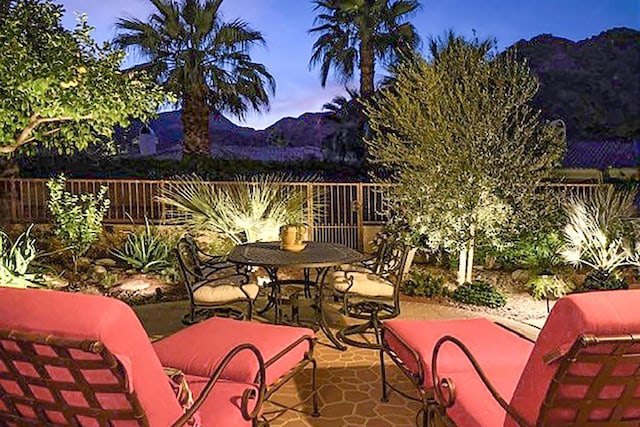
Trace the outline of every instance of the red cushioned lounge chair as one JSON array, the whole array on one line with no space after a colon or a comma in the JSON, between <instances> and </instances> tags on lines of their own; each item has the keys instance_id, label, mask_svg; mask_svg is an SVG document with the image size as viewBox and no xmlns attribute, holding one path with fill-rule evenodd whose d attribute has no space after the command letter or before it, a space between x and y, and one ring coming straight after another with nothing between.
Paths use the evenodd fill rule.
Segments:
<instances>
[{"instance_id":1,"label":"red cushioned lounge chair","mask_svg":"<svg viewBox=\"0 0 640 427\"><path fill-rule=\"evenodd\" d=\"M485 319L442 321L393 320L385 322L383 329L384 352L407 374L419 391L423 407L425 425L487 426L640 426L640 294L640 289L571 295L558 301L549 316L535 344ZM383 364L383 399L387 399L387 387L395 388L386 381Z\"/></svg>"},{"instance_id":2,"label":"red cushioned lounge chair","mask_svg":"<svg viewBox=\"0 0 640 427\"><path fill-rule=\"evenodd\" d=\"M152 345L136 316L129 306L115 299L62 292L0 288L0 425L16 426L31 425L145 426L157 427L187 425L195 414L203 426L247 426L260 424L262 403L281 384L306 365L311 364L315 383L315 363L312 356L313 332L308 329L256 324L229 319L211 319L171 336ZM162 366L182 369L196 402L187 410L180 405ZM314 383L313 388L314 412L317 412Z\"/></svg>"}]
</instances>

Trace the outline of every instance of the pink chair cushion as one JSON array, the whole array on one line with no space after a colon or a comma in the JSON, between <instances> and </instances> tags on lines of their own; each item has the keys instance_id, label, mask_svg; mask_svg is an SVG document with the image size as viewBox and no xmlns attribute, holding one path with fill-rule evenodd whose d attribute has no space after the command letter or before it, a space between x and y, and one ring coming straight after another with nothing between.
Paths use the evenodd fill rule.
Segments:
<instances>
[{"instance_id":1,"label":"pink chair cushion","mask_svg":"<svg viewBox=\"0 0 640 427\"><path fill-rule=\"evenodd\" d=\"M545 324L523 372L511 401L512 406L522 414L531 424L535 424L539 414L541 405L553 376L559 366L559 362L548 364L543 363L543 356L558 348L568 349L580 334L587 333L601 335L640 334L640 290L624 290L619 291L593 292L568 296L557 302ZM505 426L516 426L513 421L507 420ZM562 420L563 414L558 414L558 421ZM640 396L640 389L635 392Z\"/></svg>"},{"instance_id":2,"label":"pink chair cushion","mask_svg":"<svg viewBox=\"0 0 640 427\"><path fill-rule=\"evenodd\" d=\"M464 373L460 371L446 375L453 380L457 396L455 404L447 410L447 415L454 421L457 426L472 427L490 427L502 425L505 419L505 412L493 398L469 363ZM508 402L516 387L522 369L515 366L506 366L502 368L493 367L484 371L500 395Z\"/></svg>"},{"instance_id":3,"label":"pink chair cushion","mask_svg":"<svg viewBox=\"0 0 640 427\"><path fill-rule=\"evenodd\" d=\"M0 329L4 329L51 335L73 339L99 340L117 357L124 367L131 387L136 394L151 426L168 426L182 414L181 409L174 395L161 365L151 345L145 332L131 308L122 302L110 298L44 290L29 290L0 288Z\"/></svg>"},{"instance_id":4,"label":"pink chair cushion","mask_svg":"<svg viewBox=\"0 0 640 427\"><path fill-rule=\"evenodd\" d=\"M421 364L425 375L423 384L426 389L433 388L431 362L434 346L442 336L447 335L453 336L459 339L468 347L483 369L489 369L493 367L501 367L521 372L533 347L533 343L486 319L478 318L472 319L441 321L403 320L389 320L384 323L385 331L383 337L390 349L394 351L406 366L414 373L418 373L418 363ZM440 351L438 361L438 370L442 375L451 373L468 371L470 365L465 355L452 344L445 344ZM416 361L406 346L416 351L420 356L420 360ZM396 338L400 337L406 345Z\"/></svg>"},{"instance_id":5,"label":"pink chair cushion","mask_svg":"<svg viewBox=\"0 0 640 427\"><path fill-rule=\"evenodd\" d=\"M259 349L265 361L271 359L288 346L304 336L315 337L312 330L304 328L265 324L215 317L178 332L153 344L155 350L163 365L179 369L188 374L205 377L209 377L227 353L235 346L245 343L253 344ZM252 383L258 374L258 364L253 355L248 352L241 352L228 366L223 373L222 378L239 382ZM266 368L267 385L272 384L302 361L309 348L308 341L304 341Z\"/></svg>"},{"instance_id":6,"label":"pink chair cushion","mask_svg":"<svg viewBox=\"0 0 640 427\"><path fill-rule=\"evenodd\" d=\"M256 388L251 385L220 379L216 383L205 401L199 410L199 414L202 427L215 426L252 426L251 422L244 419L241 412L241 400L244 390L251 388ZM187 375L186 378L193 395L194 400L199 397L210 378L190 375ZM254 405L255 400L249 404ZM250 405L249 410L254 408Z\"/></svg>"}]
</instances>

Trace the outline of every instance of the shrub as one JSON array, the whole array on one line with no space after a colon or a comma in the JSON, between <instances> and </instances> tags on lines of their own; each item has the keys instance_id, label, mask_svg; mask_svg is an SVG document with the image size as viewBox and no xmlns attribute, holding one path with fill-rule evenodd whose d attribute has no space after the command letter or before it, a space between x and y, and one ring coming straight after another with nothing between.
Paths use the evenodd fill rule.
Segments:
<instances>
[{"instance_id":1,"label":"shrub","mask_svg":"<svg viewBox=\"0 0 640 427\"><path fill-rule=\"evenodd\" d=\"M0 230L0 286L19 288L35 287L41 286L39 275L28 273L31 262L37 257L37 251L35 245L35 239L30 236L33 224L12 243L7 234Z\"/></svg>"},{"instance_id":2,"label":"shrub","mask_svg":"<svg viewBox=\"0 0 640 427\"><path fill-rule=\"evenodd\" d=\"M456 288L453 294L453 299L462 303L495 308L501 307L505 305L507 301L507 297L494 287L488 283L480 280L477 280L472 283L465 283Z\"/></svg>"},{"instance_id":3,"label":"shrub","mask_svg":"<svg viewBox=\"0 0 640 427\"><path fill-rule=\"evenodd\" d=\"M632 223L627 219L633 216L635 209L634 205L635 191L617 191L611 186L600 186L595 191L587 193L581 197L572 197L565 207L568 221L564 231L564 245L561 252L564 259L575 266L585 265L598 271L596 282L607 281L609 276L621 267L633 264L638 249L633 247L637 236L633 236L633 230Z\"/></svg>"},{"instance_id":4,"label":"shrub","mask_svg":"<svg viewBox=\"0 0 640 427\"><path fill-rule=\"evenodd\" d=\"M63 174L55 178L50 179L47 183L49 194L48 208L52 218L54 234L71 250L74 264L74 269L77 273L77 261L80 256L84 255L102 232L102 222L110 204L110 200L106 197L107 191L107 186L101 186L97 194L88 193L80 194L73 194L65 190L66 178Z\"/></svg>"},{"instance_id":5,"label":"shrub","mask_svg":"<svg viewBox=\"0 0 640 427\"><path fill-rule=\"evenodd\" d=\"M446 278L439 275L434 275L428 271L420 270L412 271L410 277L403 285L403 292L407 295L411 296L438 297L448 297L450 293L446 286Z\"/></svg>"},{"instance_id":6,"label":"shrub","mask_svg":"<svg viewBox=\"0 0 640 427\"><path fill-rule=\"evenodd\" d=\"M528 284L530 293L534 299L539 300L557 299L561 298L571 291L571 285L568 284L561 279L554 275L541 275L533 278Z\"/></svg>"},{"instance_id":7,"label":"shrub","mask_svg":"<svg viewBox=\"0 0 640 427\"><path fill-rule=\"evenodd\" d=\"M588 273L582 286L576 289L576 292L582 292L606 290L611 290L628 289L629 285L625 278L619 277L615 274L600 270L593 270Z\"/></svg>"},{"instance_id":8,"label":"shrub","mask_svg":"<svg viewBox=\"0 0 640 427\"><path fill-rule=\"evenodd\" d=\"M252 178L249 182L237 182L214 185L194 176L181 179L176 185L168 186L159 199L160 202L176 210L175 222L183 224L195 232L216 232L232 240L237 244L249 242L278 240L280 226L294 222L301 222L305 219L306 194L299 190L286 191L278 180L278 174Z\"/></svg>"},{"instance_id":9,"label":"shrub","mask_svg":"<svg viewBox=\"0 0 640 427\"><path fill-rule=\"evenodd\" d=\"M171 246L164 236L159 232L157 228L150 225L148 218L145 217L145 224L144 229L136 231L129 232L126 240L121 250L112 250L113 255L126 263L131 267L144 273L161 271L171 266L172 264Z\"/></svg>"}]
</instances>

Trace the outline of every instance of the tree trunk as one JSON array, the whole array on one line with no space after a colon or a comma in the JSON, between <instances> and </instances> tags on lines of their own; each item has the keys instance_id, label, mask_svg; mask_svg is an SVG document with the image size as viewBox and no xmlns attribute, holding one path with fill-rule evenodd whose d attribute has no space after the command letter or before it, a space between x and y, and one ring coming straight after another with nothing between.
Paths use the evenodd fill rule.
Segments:
<instances>
[{"instance_id":1,"label":"tree trunk","mask_svg":"<svg viewBox=\"0 0 640 427\"><path fill-rule=\"evenodd\" d=\"M360 44L360 74L361 72L360 81L360 94L362 99L366 99L372 95L374 91L375 55L370 36L364 34L360 36L362 37Z\"/></svg>"},{"instance_id":2,"label":"tree trunk","mask_svg":"<svg viewBox=\"0 0 640 427\"><path fill-rule=\"evenodd\" d=\"M182 114L182 120L184 139L183 157L202 156L210 156L209 114L209 108L204 93L197 91L192 93L186 93L184 96L184 104Z\"/></svg>"},{"instance_id":3,"label":"tree trunk","mask_svg":"<svg viewBox=\"0 0 640 427\"><path fill-rule=\"evenodd\" d=\"M459 257L459 261L457 279L458 284L461 285L465 283L467 267L467 250L466 246L460 250Z\"/></svg>"},{"instance_id":4,"label":"tree trunk","mask_svg":"<svg viewBox=\"0 0 640 427\"><path fill-rule=\"evenodd\" d=\"M458 269L457 280L459 285L466 283L473 283L473 277L474 254L475 250L475 238L476 226L474 222L470 227L470 238L465 244L464 248L460 251L459 267Z\"/></svg>"}]
</instances>

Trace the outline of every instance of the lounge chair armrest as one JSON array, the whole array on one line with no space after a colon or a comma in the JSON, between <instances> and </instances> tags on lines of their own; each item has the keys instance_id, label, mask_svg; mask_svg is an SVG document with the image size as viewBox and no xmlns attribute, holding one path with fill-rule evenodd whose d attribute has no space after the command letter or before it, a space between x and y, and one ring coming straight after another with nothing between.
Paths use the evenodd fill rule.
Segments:
<instances>
[{"instance_id":1,"label":"lounge chair armrest","mask_svg":"<svg viewBox=\"0 0 640 427\"><path fill-rule=\"evenodd\" d=\"M522 427L534 427L525 418L508 404L495 388L470 351L460 340L452 336L447 335L440 338L435 344L432 356L432 378L434 386L434 392L436 400L445 408L451 408L455 403L456 398L455 385L451 378L438 379L438 371L437 366L439 351L443 344L449 342L457 346L465 355L472 365L484 385L496 401L512 419Z\"/></svg>"},{"instance_id":2,"label":"lounge chair armrest","mask_svg":"<svg viewBox=\"0 0 640 427\"><path fill-rule=\"evenodd\" d=\"M248 421L257 418L265 399L266 391L266 377L265 364L262 356L259 350L251 344L242 344L235 347L228 353L217 367L210 377L202 392L191 407L177 420L172 425L172 427L179 427L183 426L194 416L206 399L230 362L241 352L246 351L252 352L259 364L259 371L255 382L258 390L257 397L253 388L247 388L243 393L240 408L244 419ZM252 410L249 409L249 401L253 399L257 400Z\"/></svg>"}]
</instances>

